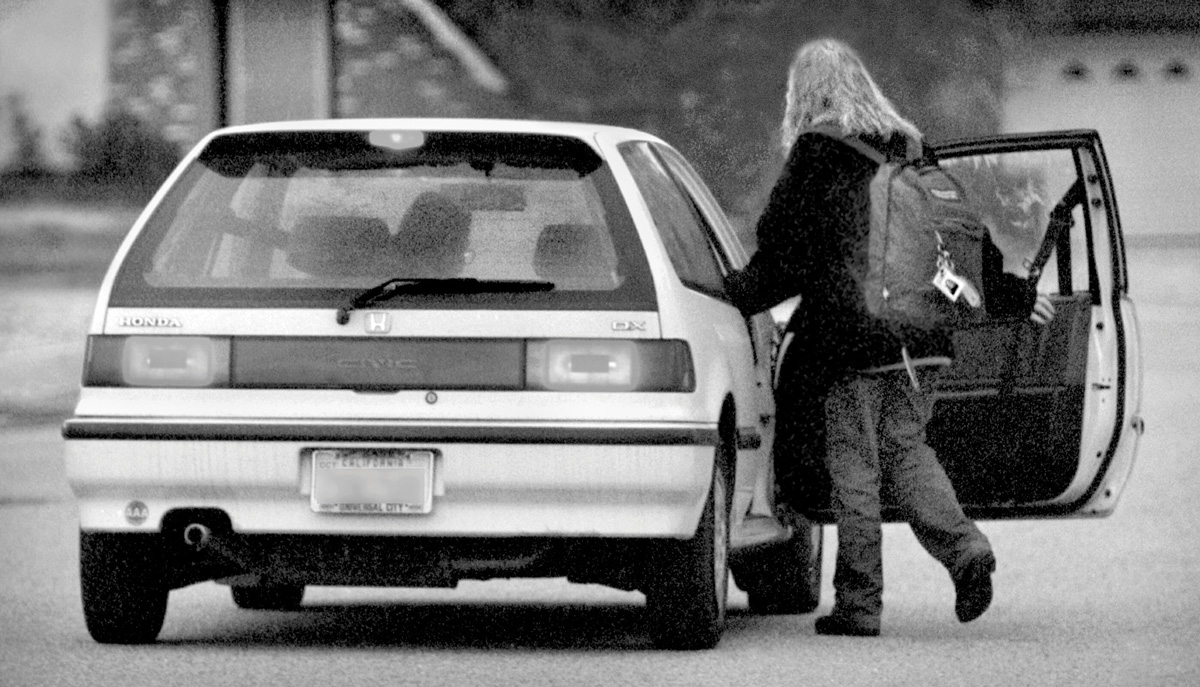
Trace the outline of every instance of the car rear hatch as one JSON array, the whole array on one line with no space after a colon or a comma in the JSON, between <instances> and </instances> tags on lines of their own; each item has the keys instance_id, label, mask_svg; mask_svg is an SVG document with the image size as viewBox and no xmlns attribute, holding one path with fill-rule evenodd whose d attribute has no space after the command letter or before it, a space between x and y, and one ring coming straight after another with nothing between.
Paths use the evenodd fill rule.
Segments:
<instances>
[{"instance_id":1,"label":"car rear hatch","mask_svg":"<svg viewBox=\"0 0 1200 687\"><path fill-rule=\"evenodd\" d=\"M653 279L629 211L609 169L584 138L542 134L365 129L231 133L213 138L182 172L148 218L115 274L100 332L90 338L85 388L350 390L361 393L417 390L540 391L687 391L694 385L688 348L681 342L661 341Z\"/></svg>"}]
</instances>

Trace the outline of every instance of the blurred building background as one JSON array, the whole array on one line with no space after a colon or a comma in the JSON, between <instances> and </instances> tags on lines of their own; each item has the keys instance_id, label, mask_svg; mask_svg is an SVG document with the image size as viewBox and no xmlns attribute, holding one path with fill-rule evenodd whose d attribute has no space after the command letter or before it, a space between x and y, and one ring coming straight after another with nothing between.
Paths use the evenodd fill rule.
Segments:
<instances>
[{"instance_id":1,"label":"blurred building background","mask_svg":"<svg viewBox=\"0 0 1200 687\"><path fill-rule=\"evenodd\" d=\"M106 0L105 61L106 106L131 113L182 149L216 126L280 119L385 116L508 116L599 121L645 129L670 141L695 162L729 211L742 217L754 217L780 164L777 136L786 68L794 47L808 38L833 34L857 46L889 94L932 140L997 132L1079 127L1100 129L1111 158L1128 236L1194 233L1200 172L1191 163L1200 151L1200 3L1166 0L671 0ZM33 49L52 50L53 35Z\"/></svg>"},{"instance_id":2,"label":"blurred building background","mask_svg":"<svg viewBox=\"0 0 1200 687\"><path fill-rule=\"evenodd\" d=\"M1200 3L1193 0L1009 0L1002 2L1021 22L1023 36L1020 49L1008 51L1002 125L1006 131L1065 128L1092 128L1100 130L1115 178L1125 234L1135 240L1148 236L1200 236L1200 45Z\"/></svg>"}]
</instances>

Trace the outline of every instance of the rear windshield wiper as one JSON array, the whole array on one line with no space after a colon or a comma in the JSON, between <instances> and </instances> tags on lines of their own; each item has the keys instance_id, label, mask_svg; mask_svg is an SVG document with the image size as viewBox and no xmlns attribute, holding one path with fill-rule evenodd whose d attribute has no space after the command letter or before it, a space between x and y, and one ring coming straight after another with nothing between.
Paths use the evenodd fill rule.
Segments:
<instances>
[{"instance_id":1,"label":"rear windshield wiper","mask_svg":"<svg viewBox=\"0 0 1200 687\"><path fill-rule=\"evenodd\" d=\"M474 278L392 278L357 294L346 304L338 308L336 316L337 323L343 325L348 323L350 311L384 301L401 294L462 294L516 292L537 292L554 290L553 282L534 280L482 280Z\"/></svg>"}]
</instances>

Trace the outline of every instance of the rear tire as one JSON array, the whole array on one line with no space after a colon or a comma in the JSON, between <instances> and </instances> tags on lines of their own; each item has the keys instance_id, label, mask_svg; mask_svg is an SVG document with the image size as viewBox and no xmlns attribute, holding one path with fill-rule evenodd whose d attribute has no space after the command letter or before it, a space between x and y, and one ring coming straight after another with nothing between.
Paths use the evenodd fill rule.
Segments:
<instances>
[{"instance_id":1,"label":"rear tire","mask_svg":"<svg viewBox=\"0 0 1200 687\"><path fill-rule=\"evenodd\" d=\"M719 459L715 467L708 500L702 513L694 538L684 541L673 541L664 543L653 558L652 582L645 591L651 636L655 647L673 650L699 650L713 648L718 644L724 629L729 576L728 565L729 528L728 519L728 485Z\"/></svg>"},{"instance_id":2,"label":"rear tire","mask_svg":"<svg viewBox=\"0 0 1200 687\"><path fill-rule=\"evenodd\" d=\"M305 585L284 583L276 581L265 580L256 585L235 585L231 587L232 596L235 604L240 608L250 610L295 610L300 607L305 591Z\"/></svg>"},{"instance_id":3,"label":"rear tire","mask_svg":"<svg viewBox=\"0 0 1200 687\"><path fill-rule=\"evenodd\" d=\"M788 541L754 548L739 552L731 563L735 581L747 595L751 611L760 614L800 614L813 612L820 604L823 549L822 529L800 514L791 514L786 518L794 533Z\"/></svg>"},{"instance_id":4,"label":"rear tire","mask_svg":"<svg viewBox=\"0 0 1200 687\"><path fill-rule=\"evenodd\" d=\"M164 623L169 590L164 581L164 559L161 538L155 534L96 533L80 532L80 571L82 604L87 628L94 641L107 644L142 644L154 642Z\"/></svg>"}]
</instances>

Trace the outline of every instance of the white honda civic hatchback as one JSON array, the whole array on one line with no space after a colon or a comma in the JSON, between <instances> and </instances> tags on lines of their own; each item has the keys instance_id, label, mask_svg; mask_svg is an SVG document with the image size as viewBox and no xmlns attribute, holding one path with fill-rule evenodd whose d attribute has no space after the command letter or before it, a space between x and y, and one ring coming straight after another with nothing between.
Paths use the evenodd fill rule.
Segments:
<instances>
[{"instance_id":1,"label":"white honda civic hatchback","mask_svg":"<svg viewBox=\"0 0 1200 687\"><path fill-rule=\"evenodd\" d=\"M778 330L768 314L746 319L724 297L723 276L748 260L727 218L691 166L667 143L639 131L594 125L488 120L379 119L295 122L227 128L210 134L190 152L136 222L99 290L78 406L63 427L68 478L79 503L82 601L89 633L99 642L147 643L159 636L171 590L212 579L231 586L234 603L247 609L298 609L307 585L453 586L465 578L560 577L645 593L651 639L665 648L712 648L722 636L730 571L757 612L807 612L819 605L822 508L814 503L812 519L776 513L771 375ZM1081 135L1008 147L1026 158L1047 147L1063 153L1065 176L1088 179L1084 194L1071 200L1079 235L1054 233L1058 324L1038 332L1013 323L1011 375L988 347L997 333L965 342L965 360L948 376L931 435L970 512L982 517L1042 517L1109 513L1131 464L1137 424L1137 346L1125 289L1119 227L1098 141ZM1035 252L1049 225L1039 214L1025 240ZM961 146L947 151L968 161L981 150ZM1030 179L1047 180L1046 169L1029 168ZM971 444L984 431L989 450Z\"/></svg>"}]
</instances>

